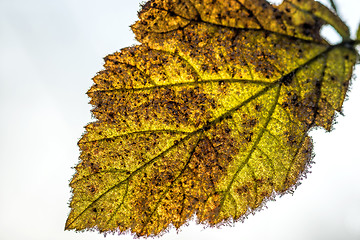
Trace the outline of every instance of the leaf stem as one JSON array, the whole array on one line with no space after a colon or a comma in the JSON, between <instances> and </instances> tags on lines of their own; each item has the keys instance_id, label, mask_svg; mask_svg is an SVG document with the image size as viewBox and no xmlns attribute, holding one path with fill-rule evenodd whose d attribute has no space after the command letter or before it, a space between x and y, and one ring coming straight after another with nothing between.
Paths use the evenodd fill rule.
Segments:
<instances>
[{"instance_id":1,"label":"leaf stem","mask_svg":"<svg viewBox=\"0 0 360 240\"><path fill-rule=\"evenodd\" d=\"M346 47L350 49L352 49L358 45L360 44L360 40L346 40L344 41L343 41L337 44L333 45L331 45L328 49L328 50L332 49L336 47Z\"/></svg>"},{"instance_id":2,"label":"leaf stem","mask_svg":"<svg viewBox=\"0 0 360 240\"><path fill-rule=\"evenodd\" d=\"M356 47L356 45L360 45L360 40L354 40L354 43L353 43Z\"/></svg>"}]
</instances>

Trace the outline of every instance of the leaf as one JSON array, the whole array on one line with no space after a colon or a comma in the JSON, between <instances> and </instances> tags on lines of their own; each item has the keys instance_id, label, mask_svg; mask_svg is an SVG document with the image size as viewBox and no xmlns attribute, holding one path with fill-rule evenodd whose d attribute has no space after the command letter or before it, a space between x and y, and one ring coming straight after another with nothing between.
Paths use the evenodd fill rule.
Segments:
<instances>
[{"instance_id":1,"label":"leaf","mask_svg":"<svg viewBox=\"0 0 360 240\"><path fill-rule=\"evenodd\" d=\"M265 202L276 195L294 191L312 159L312 142L307 133L314 127L322 127L330 131L336 111L341 110L357 56L354 43L348 40L348 28L338 17L320 3L310 0L289 0L276 7L263 0L152 0L145 4L139 14L140 20L131 27L141 45L123 49L105 58L105 68L93 78L94 84L88 92L96 121L86 125L86 132L78 143L81 150L80 162L76 167L76 173L70 183L73 193L70 205L71 211L66 223L66 229L95 229L101 232L122 232L130 231L138 236L154 236L164 232L171 225L178 228L195 216L199 223L215 226L241 219L263 206ZM328 43L318 33L323 24L330 24L343 36L344 42L333 46Z\"/></svg>"}]
</instances>

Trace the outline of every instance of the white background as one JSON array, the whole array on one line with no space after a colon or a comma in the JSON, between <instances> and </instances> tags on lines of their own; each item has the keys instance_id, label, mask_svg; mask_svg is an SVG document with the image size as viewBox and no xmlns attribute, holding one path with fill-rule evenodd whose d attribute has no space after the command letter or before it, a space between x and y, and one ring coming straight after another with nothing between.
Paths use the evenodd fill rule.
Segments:
<instances>
[{"instance_id":1,"label":"white background","mask_svg":"<svg viewBox=\"0 0 360 240\"><path fill-rule=\"evenodd\" d=\"M91 121L89 100L85 93L92 84L91 78L102 69L103 57L120 49L135 44L134 36L129 27L137 18L136 14L141 0L0 0L0 239L9 240L71 240L102 240L104 236L94 232L77 233L63 230L69 209L70 190L68 183L74 173L73 167L77 164L79 152L77 142L84 130L83 126ZM343 239L351 240L360 239L360 156L359 152L360 118L360 82L355 79L343 109L345 116L338 116L334 132L326 133L322 129L310 132L314 139L316 156L312 171L293 195L287 195L267 204L268 208L251 216L243 223L239 222L233 227L223 227L219 229L205 228L192 222L188 226L184 226L177 235L174 229L162 236L161 240L194 239L198 240L227 239L241 239L245 240L268 239L330 240ZM338 7L341 15L351 28L353 36L360 21L360 4L358 0L338 0ZM106 239L133 239L129 234L119 236L107 236ZM355 74L360 76L359 67ZM332 33L327 33L334 39Z\"/></svg>"}]
</instances>

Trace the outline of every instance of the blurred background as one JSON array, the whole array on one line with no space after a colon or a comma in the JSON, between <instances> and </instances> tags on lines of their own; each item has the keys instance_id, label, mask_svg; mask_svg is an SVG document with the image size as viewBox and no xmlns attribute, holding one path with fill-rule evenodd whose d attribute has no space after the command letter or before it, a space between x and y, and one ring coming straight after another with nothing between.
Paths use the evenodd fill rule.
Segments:
<instances>
[{"instance_id":1,"label":"blurred background","mask_svg":"<svg viewBox=\"0 0 360 240\"><path fill-rule=\"evenodd\" d=\"M9 240L71 240L102 240L104 236L95 232L76 233L72 231L64 231L64 225L69 212L68 203L71 195L68 183L75 171L71 168L77 164L79 153L77 142L84 131L83 127L91 120L89 100L85 93L92 84L91 78L102 69L103 57L125 47L137 44L129 26L136 21L140 0L59 0L55 1L41 0L0 0L0 239ZM165 240L194 239L198 240L227 239L255 240L260 239L328 240L343 239L351 240L360 239L360 156L359 152L360 120L360 81L355 79L343 108L344 116L338 116L334 131L328 134L322 129L312 131L316 154L311 171L293 195L289 194L267 204L268 208L248 217L244 223L238 222L232 227L223 227L219 229L205 228L192 222L178 233L173 229L158 239ZM354 37L360 18L359 12L360 4L358 0L338 0L338 9L341 16L350 27ZM331 29L325 28L322 33L332 42L340 41ZM108 235L105 239L132 239L131 235L112 236ZM359 67L354 74L360 76ZM328 1L321 1L327 5Z\"/></svg>"}]
</instances>

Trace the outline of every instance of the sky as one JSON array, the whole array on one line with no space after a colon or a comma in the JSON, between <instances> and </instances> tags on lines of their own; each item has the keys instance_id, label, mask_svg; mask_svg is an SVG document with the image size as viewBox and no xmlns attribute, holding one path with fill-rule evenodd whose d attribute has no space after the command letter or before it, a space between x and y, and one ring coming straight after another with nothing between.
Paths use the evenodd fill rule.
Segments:
<instances>
[{"instance_id":1,"label":"sky","mask_svg":"<svg viewBox=\"0 0 360 240\"><path fill-rule=\"evenodd\" d=\"M76 240L103 240L104 236L95 232L84 232L64 231L65 221L70 210L68 205L71 194L68 184L74 172L73 168L78 162L79 150L76 144L84 131L83 127L92 120L90 112L89 98L85 94L92 84L91 78L103 68L103 57L125 47L137 44L129 26L136 21L140 0L59 0L55 1L41 0L0 0L0 176L0 239L13 240ZM255 240L260 239L276 240L289 239L324 239L328 240L343 239L351 240L360 239L360 180L359 176L360 162L359 146L360 126L360 82L354 77L348 98L343 107L344 116L339 115L333 132L327 133L321 129L310 131L314 141L315 161L308 176L297 189L293 195L289 194L267 203L267 208L248 217L244 223L238 222L233 226L218 228L206 228L193 222L181 228L179 234L173 229L158 239L163 240L194 239L198 240L229 239ZM350 26L353 36L360 21L360 0L338 0L338 9L345 22ZM127 240L132 239L132 235L108 236L104 239L116 239ZM327 29L322 33L334 42L338 39L331 30ZM360 71L358 66L354 74L360 77Z\"/></svg>"}]
</instances>

